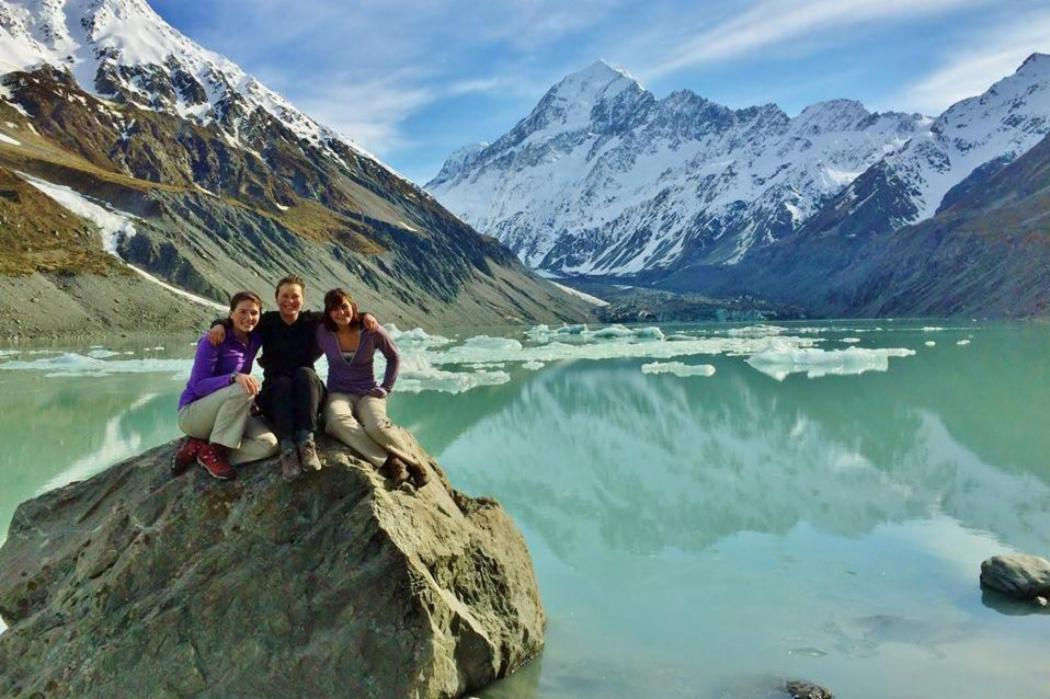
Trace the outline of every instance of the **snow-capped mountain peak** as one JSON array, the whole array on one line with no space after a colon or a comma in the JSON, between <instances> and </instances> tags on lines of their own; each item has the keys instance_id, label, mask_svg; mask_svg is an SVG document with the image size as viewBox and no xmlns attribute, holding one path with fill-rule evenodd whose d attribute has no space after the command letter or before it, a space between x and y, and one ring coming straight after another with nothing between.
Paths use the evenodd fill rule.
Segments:
<instances>
[{"instance_id":1,"label":"snow-capped mountain peak","mask_svg":"<svg viewBox=\"0 0 1050 699\"><path fill-rule=\"evenodd\" d=\"M938 118L894 112L872 113L854 99L836 99L813 104L791 119L774 104L733 110L682 89L658 101L627 74L600 61L563 79L550 89L524 121L483 151L446 169L426 186L439 200L479 230L497 236L531 266L558 272L619 275L685 266L732 265L741 261L753 250L799 231L825 205L864 222L864 232L895 228L933 215L949 190L986 163L1005 164L1034 145L1050 128L1050 56L1035 53L1012 75L996 83L985 94L957 103ZM894 192L873 197L872 186L894 188ZM871 171L855 190L850 185ZM822 217L823 225L838 217Z\"/></svg>"},{"instance_id":2,"label":"snow-capped mountain peak","mask_svg":"<svg viewBox=\"0 0 1050 699\"><path fill-rule=\"evenodd\" d=\"M241 124L257 109L261 109L289 129L296 136L325 151L328 142L337 140L369 158L376 159L344 137L314 121L227 58L203 48L170 26L143 0L0 0L0 72L31 70L43 63L70 71L82 89L97 96L128 102L148 109L167 112L203 124L218 123L233 145L240 145Z\"/></svg>"}]
</instances>

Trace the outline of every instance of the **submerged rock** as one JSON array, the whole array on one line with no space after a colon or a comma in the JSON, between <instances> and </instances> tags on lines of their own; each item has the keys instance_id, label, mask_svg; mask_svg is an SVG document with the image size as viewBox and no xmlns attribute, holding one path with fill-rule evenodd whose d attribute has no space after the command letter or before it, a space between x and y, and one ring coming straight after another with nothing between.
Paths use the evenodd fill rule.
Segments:
<instances>
[{"instance_id":1,"label":"submerged rock","mask_svg":"<svg viewBox=\"0 0 1050 699\"><path fill-rule=\"evenodd\" d=\"M1042 557L1030 555L1002 555L993 557L982 562L980 580L982 586L1004 593L1016 599L1032 600L1038 597L1050 595L1050 561Z\"/></svg>"},{"instance_id":2,"label":"submerged rock","mask_svg":"<svg viewBox=\"0 0 1050 699\"><path fill-rule=\"evenodd\" d=\"M434 462L438 476L421 490L395 489L372 468L335 443L321 439L322 470L285 484L273 462L241 468L237 482L217 483L199 469L173 480L166 472L171 443L124 462L84 482L70 484L19 506L0 554L0 615L10 627L0 638L0 696L256 696L453 697L513 672L542 648L545 619L525 541L496 501L470 498L452 489Z\"/></svg>"}]
</instances>

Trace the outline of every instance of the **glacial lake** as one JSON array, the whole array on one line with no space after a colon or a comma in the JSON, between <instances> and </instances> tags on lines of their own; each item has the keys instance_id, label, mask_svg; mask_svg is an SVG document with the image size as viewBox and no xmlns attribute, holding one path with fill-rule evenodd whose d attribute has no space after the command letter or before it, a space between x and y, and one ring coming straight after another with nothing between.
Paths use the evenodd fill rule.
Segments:
<instances>
[{"instance_id":1,"label":"glacial lake","mask_svg":"<svg viewBox=\"0 0 1050 699\"><path fill-rule=\"evenodd\" d=\"M439 338L416 331L396 334L406 361L389 413L435 455L458 489L499 499L527 537L549 620L545 654L514 676L478 694L482 697L759 697L775 678L804 679L823 685L845 699L1031 697L1050 696L1050 616L982 593L977 581L982 559L1012 551L1050 555L1050 325L884 320L745 325L691 325L629 328L507 329L472 338ZM192 336L137 343L116 339L95 345L0 349L0 541L19 502L176 437L175 404L190 366Z\"/></svg>"}]
</instances>

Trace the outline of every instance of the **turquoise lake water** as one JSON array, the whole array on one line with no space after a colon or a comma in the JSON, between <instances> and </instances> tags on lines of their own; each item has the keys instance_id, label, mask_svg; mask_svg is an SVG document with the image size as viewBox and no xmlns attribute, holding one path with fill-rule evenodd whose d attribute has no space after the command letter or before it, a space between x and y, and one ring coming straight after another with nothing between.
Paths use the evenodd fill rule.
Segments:
<instances>
[{"instance_id":1,"label":"turquoise lake water","mask_svg":"<svg viewBox=\"0 0 1050 699\"><path fill-rule=\"evenodd\" d=\"M1050 696L1050 617L982 594L977 582L981 560L1003 552L1050 553L1050 329L1047 325L877 321L744 326L702 325L604 330L509 330L469 339L398 333L406 364L389 412L435 455L458 489L499 499L526 535L550 622L544 655L512 678L479 694L484 697L760 697L773 678L800 678L823 684L844 698ZM17 503L177 436L173 407L188 372L192 337L166 338L149 347L114 340L95 347L10 348L0 353L0 540Z\"/></svg>"}]
</instances>

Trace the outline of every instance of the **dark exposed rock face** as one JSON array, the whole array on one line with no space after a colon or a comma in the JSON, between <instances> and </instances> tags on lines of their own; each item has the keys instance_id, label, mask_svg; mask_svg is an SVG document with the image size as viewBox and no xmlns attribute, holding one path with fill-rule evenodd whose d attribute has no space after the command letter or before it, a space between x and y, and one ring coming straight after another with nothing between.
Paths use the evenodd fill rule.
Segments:
<instances>
[{"instance_id":1,"label":"dark exposed rock face","mask_svg":"<svg viewBox=\"0 0 1050 699\"><path fill-rule=\"evenodd\" d=\"M497 502L468 497L452 489L442 474L421 490L392 490L376 471L333 442L321 444L325 469L287 485L272 462L244 467L235 483L216 483L198 469L178 479L169 478L165 464L173 445L163 446L115 466L85 482L72 484L21 505L0 554L0 614L10 627L0 638L0 695L64 697L139 696L257 696L452 697L485 685L511 672L541 649L545 619L524 541Z\"/></svg>"}]
</instances>

